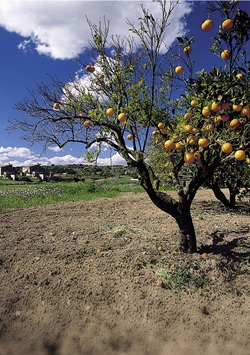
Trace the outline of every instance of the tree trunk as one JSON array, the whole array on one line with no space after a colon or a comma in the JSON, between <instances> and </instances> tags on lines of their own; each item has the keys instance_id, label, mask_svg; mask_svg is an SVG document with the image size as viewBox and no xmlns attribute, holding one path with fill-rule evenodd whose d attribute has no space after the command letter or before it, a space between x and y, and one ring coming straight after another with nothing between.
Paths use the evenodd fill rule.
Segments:
<instances>
[{"instance_id":1,"label":"tree trunk","mask_svg":"<svg viewBox=\"0 0 250 355\"><path fill-rule=\"evenodd\" d=\"M218 184L216 183L207 183L208 187L211 188L215 196L225 207L230 208L230 203L225 195L221 190Z\"/></svg>"},{"instance_id":2,"label":"tree trunk","mask_svg":"<svg viewBox=\"0 0 250 355\"><path fill-rule=\"evenodd\" d=\"M194 253L197 251L196 236L190 210L191 209L187 208L183 210L182 210L179 215L175 218L179 228L180 232L180 250L187 253Z\"/></svg>"}]
</instances>

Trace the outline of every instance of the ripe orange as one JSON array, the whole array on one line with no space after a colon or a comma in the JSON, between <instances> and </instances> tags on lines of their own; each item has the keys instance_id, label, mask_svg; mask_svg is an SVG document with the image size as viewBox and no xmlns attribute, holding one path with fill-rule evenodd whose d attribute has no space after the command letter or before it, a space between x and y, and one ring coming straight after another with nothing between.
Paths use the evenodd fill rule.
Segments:
<instances>
[{"instance_id":1,"label":"ripe orange","mask_svg":"<svg viewBox=\"0 0 250 355\"><path fill-rule=\"evenodd\" d=\"M242 110L243 106L244 105L237 104L233 104L233 110L237 112L240 112Z\"/></svg>"},{"instance_id":2,"label":"ripe orange","mask_svg":"<svg viewBox=\"0 0 250 355\"><path fill-rule=\"evenodd\" d=\"M93 73L95 71L95 67L91 65L87 65L86 67L86 71L90 73Z\"/></svg>"},{"instance_id":3,"label":"ripe orange","mask_svg":"<svg viewBox=\"0 0 250 355\"><path fill-rule=\"evenodd\" d=\"M211 30L213 27L213 21L210 19L208 19L204 21L203 22L201 26L201 28L203 31L207 31L206 32Z\"/></svg>"},{"instance_id":4,"label":"ripe orange","mask_svg":"<svg viewBox=\"0 0 250 355\"><path fill-rule=\"evenodd\" d=\"M227 110L228 110L230 106L229 103L230 102L222 102L221 104L221 108L226 111Z\"/></svg>"},{"instance_id":5,"label":"ripe orange","mask_svg":"<svg viewBox=\"0 0 250 355\"><path fill-rule=\"evenodd\" d=\"M211 114L211 112L208 106L205 106L202 110L202 115L206 117L209 117Z\"/></svg>"},{"instance_id":6,"label":"ripe orange","mask_svg":"<svg viewBox=\"0 0 250 355\"><path fill-rule=\"evenodd\" d=\"M127 137L128 140L132 140L133 139L133 135L132 134L128 134Z\"/></svg>"},{"instance_id":7,"label":"ripe orange","mask_svg":"<svg viewBox=\"0 0 250 355\"><path fill-rule=\"evenodd\" d=\"M241 113L245 116L250 116L250 109L249 105L247 105L243 107Z\"/></svg>"},{"instance_id":8,"label":"ripe orange","mask_svg":"<svg viewBox=\"0 0 250 355\"><path fill-rule=\"evenodd\" d=\"M221 25L223 29L228 30L229 30L234 26L234 22L230 19L227 19L221 23L223 24Z\"/></svg>"},{"instance_id":9,"label":"ripe orange","mask_svg":"<svg viewBox=\"0 0 250 355\"><path fill-rule=\"evenodd\" d=\"M197 100L192 100L190 104L191 106L192 107L198 106L196 105L198 104Z\"/></svg>"},{"instance_id":10,"label":"ripe orange","mask_svg":"<svg viewBox=\"0 0 250 355\"><path fill-rule=\"evenodd\" d=\"M246 158L247 165L248 164L250 164L250 158Z\"/></svg>"},{"instance_id":11,"label":"ripe orange","mask_svg":"<svg viewBox=\"0 0 250 355\"><path fill-rule=\"evenodd\" d=\"M204 148L208 147L209 143L210 143L209 139L205 138L200 138L198 141L198 143L199 147Z\"/></svg>"},{"instance_id":12,"label":"ripe orange","mask_svg":"<svg viewBox=\"0 0 250 355\"><path fill-rule=\"evenodd\" d=\"M240 149L241 150L237 150L234 155L235 159L239 160L240 161L244 160L246 156L245 151Z\"/></svg>"},{"instance_id":13,"label":"ripe orange","mask_svg":"<svg viewBox=\"0 0 250 355\"><path fill-rule=\"evenodd\" d=\"M114 116L115 112L113 108L109 108L106 110L106 114L111 117Z\"/></svg>"},{"instance_id":14,"label":"ripe orange","mask_svg":"<svg viewBox=\"0 0 250 355\"><path fill-rule=\"evenodd\" d=\"M187 55L191 54L192 50L193 49L189 46L186 46L185 48L184 46L183 53Z\"/></svg>"},{"instance_id":15,"label":"ripe orange","mask_svg":"<svg viewBox=\"0 0 250 355\"><path fill-rule=\"evenodd\" d=\"M233 148L231 143L227 142L223 144L221 148L223 153L224 153L228 154L232 152Z\"/></svg>"},{"instance_id":16,"label":"ripe orange","mask_svg":"<svg viewBox=\"0 0 250 355\"><path fill-rule=\"evenodd\" d=\"M125 122L127 119L127 117L125 113L121 113L117 116L119 117L117 118L119 122Z\"/></svg>"},{"instance_id":17,"label":"ripe orange","mask_svg":"<svg viewBox=\"0 0 250 355\"><path fill-rule=\"evenodd\" d=\"M224 60L229 60L231 56L231 54L230 50L225 50L221 52L221 58Z\"/></svg>"},{"instance_id":18,"label":"ripe orange","mask_svg":"<svg viewBox=\"0 0 250 355\"><path fill-rule=\"evenodd\" d=\"M193 153L186 153L184 157L184 161L188 164L192 164L195 160L195 157Z\"/></svg>"},{"instance_id":19,"label":"ripe orange","mask_svg":"<svg viewBox=\"0 0 250 355\"><path fill-rule=\"evenodd\" d=\"M211 106L212 111L217 112L221 109L221 104L217 102L213 102Z\"/></svg>"},{"instance_id":20,"label":"ripe orange","mask_svg":"<svg viewBox=\"0 0 250 355\"><path fill-rule=\"evenodd\" d=\"M240 121L237 119L233 119L230 123L230 127L233 129L237 129L240 125Z\"/></svg>"},{"instance_id":21,"label":"ripe orange","mask_svg":"<svg viewBox=\"0 0 250 355\"><path fill-rule=\"evenodd\" d=\"M84 123L84 126L88 128L89 127L91 126L91 122L88 120L87 119Z\"/></svg>"},{"instance_id":22,"label":"ripe orange","mask_svg":"<svg viewBox=\"0 0 250 355\"><path fill-rule=\"evenodd\" d=\"M184 70L182 66L177 66L175 69L175 73L177 74L181 74L185 71Z\"/></svg>"},{"instance_id":23,"label":"ripe orange","mask_svg":"<svg viewBox=\"0 0 250 355\"><path fill-rule=\"evenodd\" d=\"M188 121L190 121L192 119L192 115L191 112L187 112L184 116L184 118Z\"/></svg>"},{"instance_id":24,"label":"ripe orange","mask_svg":"<svg viewBox=\"0 0 250 355\"><path fill-rule=\"evenodd\" d=\"M176 143L176 149L180 150L184 148L185 146L183 142L181 141L180 141Z\"/></svg>"},{"instance_id":25,"label":"ripe orange","mask_svg":"<svg viewBox=\"0 0 250 355\"><path fill-rule=\"evenodd\" d=\"M60 108L60 107L59 103L54 103L53 108L57 110Z\"/></svg>"},{"instance_id":26,"label":"ripe orange","mask_svg":"<svg viewBox=\"0 0 250 355\"><path fill-rule=\"evenodd\" d=\"M160 129L164 128L164 124L165 123L161 122L159 123L158 124L158 128Z\"/></svg>"},{"instance_id":27,"label":"ripe orange","mask_svg":"<svg viewBox=\"0 0 250 355\"><path fill-rule=\"evenodd\" d=\"M204 134L205 133L212 132L215 128L216 127L212 124L208 124L210 125L206 125L203 129Z\"/></svg>"},{"instance_id":28,"label":"ripe orange","mask_svg":"<svg viewBox=\"0 0 250 355\"><path fill-rule=\"evenodd\" d=\"M193 127L190 125L185 125L184 130L187 132L192 132L193 131Z\"/></svg>"},{"instance_id":29,"label":"ripe orange","mask_svg":"<svg viewBox=\"0 0 250 355\"><path fill-rule=\"evenodd\" d=\"M226 122L229 120L229 115L225 114L223 114L219 116L221 121Z\"/></svg>"},{"instance_id":30,"label":"ripe orange","mask_svg":"<svg viewBox=\"0 0 250 355\"><path fill-rule=\"evenodd\" d=\"M187 143L190 145L195 145L197 143L198 139L196 136L194 136L190 135L187 139Z\"/></svg>"},{"instance_id":31,"label":"ripe orange","mask_svg":"<svg viewBox=\"0 0 250 355\"><path fill-rule=\"evenodd\" d=\"M172 150L174 147L174 140L172 139L168 140L164 143L164 148L167 150Z\"/></svg>"},{"instance_id":32,"label":"ripe orange","mask_svg":"<svg viewBox=\"0 0 250 355\"><path fill-rule=\"evenodd\" d=\"M152 133L153 136L155 136L159 134L159 131L158 130L154 130Z\"/></svg>"}]
</instances>

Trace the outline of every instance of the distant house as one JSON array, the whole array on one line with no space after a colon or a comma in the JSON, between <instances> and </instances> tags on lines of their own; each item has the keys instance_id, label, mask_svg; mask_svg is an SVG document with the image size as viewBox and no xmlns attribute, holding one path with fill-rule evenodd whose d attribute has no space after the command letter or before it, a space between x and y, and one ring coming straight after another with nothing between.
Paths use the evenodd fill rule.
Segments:
<instances>
[{"instance_id":1,"label":"distant house","mask_svg":"<svg viewBox=\"0 0 250 355\"><path fill-rule=\"evenodd\" d=\"M36 165L27 166L23 166L22 169L22 176L30 176L44 180L49 174L47 170L40 166L42 165L39 164L34 164Z\"/></svg>"},{"instance_id":2,"label":"distant house","mask_svg":"<svg viewBox=\"0 0 250 355\"><path fill-rule=\"evenodd\" d=\"M0 176L4 176L2 177L10 179L15 180L16 176L16 168L11 165L13 164L5 164L7 165L0 166Z\"/></svg>"}]
</instances>

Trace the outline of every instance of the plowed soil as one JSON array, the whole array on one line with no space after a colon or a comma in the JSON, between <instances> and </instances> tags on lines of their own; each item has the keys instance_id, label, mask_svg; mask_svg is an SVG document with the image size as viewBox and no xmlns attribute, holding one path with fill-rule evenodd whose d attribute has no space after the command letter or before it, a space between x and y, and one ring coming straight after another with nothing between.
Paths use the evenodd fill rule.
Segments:
<instances>
[{"instance_id":1,"label":"plowed soil","mask_svg":"<svg viewBox=\"0 0 250 355\"><path fill-rule=\"evenodd\" d=\"M1 275L0 292L0 355L81 355L112 355L116 354L151 355L250 355L250 265L249 261L250 231L249 204L238 203L239 208L233 211L224 209L208 190L200 190L194 202L192 212L200 252L189 256L178 252L178 230L174 220L154 206L146 194L124 194L116 198L58 204L33 208L0 210L0 271ZM181 285L168 283L162 275L164 271L169 278L184 276Z\"/></svg>"}]
</instances>

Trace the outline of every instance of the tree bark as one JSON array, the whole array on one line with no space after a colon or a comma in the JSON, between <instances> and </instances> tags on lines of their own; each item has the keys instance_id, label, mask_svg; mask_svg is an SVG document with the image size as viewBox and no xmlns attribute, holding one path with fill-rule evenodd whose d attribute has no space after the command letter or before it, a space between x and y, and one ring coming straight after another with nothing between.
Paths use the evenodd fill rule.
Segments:
<instances>
[{"instance_id":1,"label":"tree bark","mask_svg":"<svg viewBox=\"0 0 250 355\"><path fill-rule=\"evenodd\" d=\"M208 187L212 190L216 198L227 208L233 208L230 206L230 202L222 191L217 183L207 183Z\"/></svg>"},{"instance_id":2,"label":"tree bark","mask_svg":"<svg viewBox=\"0 0 250 355\"><path fill-rule=\"evenodd\" d=\"M186 209L181 211L179 215L176 219L180 232L180 250L186 253L195 253L197 250L196 236L194 227L191 215L190 209Z\"/></svg>"}]
</instances>

